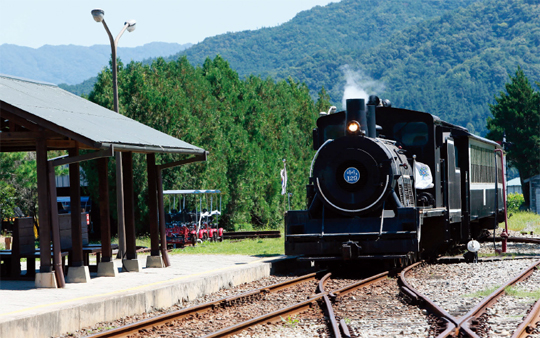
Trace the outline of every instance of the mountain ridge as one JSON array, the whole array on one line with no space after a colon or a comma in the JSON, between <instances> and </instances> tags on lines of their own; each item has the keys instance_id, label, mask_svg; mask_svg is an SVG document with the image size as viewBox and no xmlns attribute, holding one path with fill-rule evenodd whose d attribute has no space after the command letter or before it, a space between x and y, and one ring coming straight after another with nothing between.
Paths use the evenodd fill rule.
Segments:
<instances>
[{"instance_id":1,"label":"mountain ridge","mask_svg":"<svg viewBox=\"0 0 540 338\"><path fill-rule=\"evenodd\" d=\"M110 45L79 46L75 45L46 45L36 48L3 43L0 47L0 73L58 84L63 83L74 85L95 76L104 67L108 66L111 53ZM190 47L193 44L184 44L153 42L137 47L118 47L118 57L125 63L129 63L130 60L141 61L149 58L161 56L168 56Z\"/></svg>"}]
</instances>

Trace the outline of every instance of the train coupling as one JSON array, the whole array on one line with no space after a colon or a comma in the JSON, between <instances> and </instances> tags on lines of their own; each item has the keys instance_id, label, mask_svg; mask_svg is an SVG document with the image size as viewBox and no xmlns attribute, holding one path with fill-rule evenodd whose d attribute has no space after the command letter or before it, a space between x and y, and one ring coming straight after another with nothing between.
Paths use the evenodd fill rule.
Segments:
<instances>
[{"instance_id":1,"label":"train coupling","mask_svg":"<svg viewBox=\"0 0 540 338\"><path fill-rule=\"evenodd\" d=\"M345 260L350 260L358 257L362 249L362 247L358 245L358 242L349 241L342 244L341 253L342 251L342 259Z\"/></svg>"}]
</instances>

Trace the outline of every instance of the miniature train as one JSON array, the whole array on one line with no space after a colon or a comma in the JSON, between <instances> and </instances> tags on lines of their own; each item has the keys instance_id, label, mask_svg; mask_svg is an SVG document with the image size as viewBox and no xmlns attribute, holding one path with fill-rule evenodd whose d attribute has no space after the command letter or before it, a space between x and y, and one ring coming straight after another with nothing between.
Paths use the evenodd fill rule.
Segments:
<instances>
[{"instance_id":1,"label":"miniature train","mask_svg":"<svg viewBox=\"0 0 540 338\"><path fill-rule=\"evenodd\" d=\"M165 215L167 244L174 247L183 246L187 244L195 245L199 242L206 241L223 241L223 237L224 229L219 227L217 218L221 213L221 195L220 197L219 210L213 210L212 194L221 194L220 190L165 190L163 195L169 195L174 196L174 200L169 205L175 206L168 211ZM193 210L186 209L186 196L192 196L199 201L192 204ZM203 197L206 201L206 206L210 211L203 207ZM183 196L183 199L178 198L178 203L175 196ZM207 196L211 196L209 202Z\"/></svg>"},{"instance_id":2,"label":"miniature train","mask_svg":"<svg viewBox=\"0 0 540 338\"><path fill-rule=\"evenodd\" d=\"M391 107L389 101L371 95L366 106L364 99L350 99L346 101L346 111L322 113L313 132L313 149L317 151L312 162L307 190L307 210L288 211L285 215L285 254L300 255L301 259L317 261L338 260L392 260L401 264L408 264L420 258L431 257L478 236L486 229L493 229L504 217L502 182L501 148L497 143L472 134L465 128L445 122L429 113Z\"/></svg>"}]
</instances>

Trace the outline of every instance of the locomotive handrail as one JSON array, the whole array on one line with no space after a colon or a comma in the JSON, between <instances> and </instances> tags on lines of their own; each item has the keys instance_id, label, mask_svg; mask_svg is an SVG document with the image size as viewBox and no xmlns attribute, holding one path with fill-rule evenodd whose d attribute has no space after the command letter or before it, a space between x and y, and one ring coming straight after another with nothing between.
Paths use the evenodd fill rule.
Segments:
<instances>
[{"instance_id":1,"label":"locomotive handrail","mask_svg":"<svg viewBox=\"0 0 540 338\"><path fill-rule=\"evenodd\" d=\"M310 177L314 176L313 175L313 168L315 160L317 157L321 149L328 143L333 141L333 139L329 139L323 143L318 149L314 156L311 164L310 173Z\"/></svg>"}]
</instances>

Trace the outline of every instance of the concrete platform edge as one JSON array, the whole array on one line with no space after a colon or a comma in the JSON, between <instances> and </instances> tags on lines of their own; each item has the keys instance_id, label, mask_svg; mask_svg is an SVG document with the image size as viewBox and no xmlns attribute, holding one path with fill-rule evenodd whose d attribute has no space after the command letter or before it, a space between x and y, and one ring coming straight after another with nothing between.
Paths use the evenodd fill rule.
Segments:
<instances>
[{"instance_id":1,"label":"concrete platform edge","mask_svg":"<svg viewBox=\"0 0 540 338\"><path fill-rule=\"evenodd\" d=\"M103 322L114 320L127 316L149 312L155 309L165 308L197 298L230 287L260 279L267 276L288 263L288 257L276 260L243 265L222 271L197 276L178 281L166 282L160 285L135 291L127 291L114 296L99 297L88 300L78 301L64 305L28 311L20 314L0 317L0 337L47 337L56 336L74 331Z\"/></svg>"}]
</instances>

